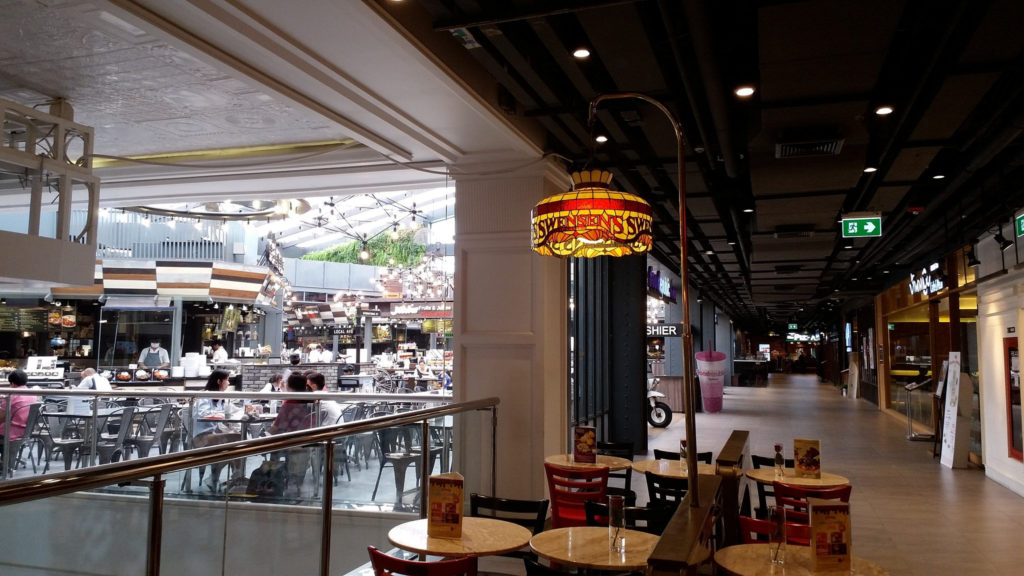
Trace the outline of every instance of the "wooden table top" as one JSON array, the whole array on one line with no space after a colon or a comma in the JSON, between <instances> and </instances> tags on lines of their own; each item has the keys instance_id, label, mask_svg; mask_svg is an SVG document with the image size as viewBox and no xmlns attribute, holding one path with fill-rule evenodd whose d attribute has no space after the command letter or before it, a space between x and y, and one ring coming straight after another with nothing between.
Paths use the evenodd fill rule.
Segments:
<instances>
[{"instance_id":1,"label":"wooden table top","mask_svg":"<svg viewBox=\"0 0 1024 576\"><path fill-rule=\"evenodd\" d=\"M796 486L807 488L832 488L845 486L850 484L849 479L843 476L833 473L821 472L821 478L813 478L797 476L793 468L785 468L784 475L780 482ZM774 468L747 469L746 475L753 480L759 483L766 484L771 484L776 480Z\"/></svg>"},{"instance_id":2,"label":"wooden table top","mask_svg":"<svg viewBox=\"0 0 1024 576\"><path fill-rule=\"evenodd\" d=\"M768 544L743 544L726 547L715 552L714 563L730 574L737 576L770 576L781 574L788 576L809 576L813 574L828 574L828 572L813 573L809 546L787 545L785 556L785 564L781 566L773 566L769 561ZM888 571L873 562L853 556L851 574L871 576L888 576Z\"/></svg>"},{"instance_id":3,"label":"wooden table top","mask_svg":"<svg viewBox=\"0 0 1024 576\"><path fill-rule=\"evenodd\" d=\"M394 546L417 553L451 557L492 555L506 553L526 546L533 534L525 527L509 522L492 518L474 517L464 517L461 538L436 538L427 536L427 519L421 519L403 523L391 529L388 534L388 540Z\"/></svg>"},{"instance_id":4,"label":"wooden table top","mask_svg":"<svg viewBox=\"0 0 1024 576\"><path fill-rule=\"evenodd\" d=\"M557 454L545 457L545 462L556 465L568 468L590 469L592 468L607 467L611 471L629 469L633 462L625 458L603 455L596 455L596 463L590 463L574 462L572 454Z\"/></svg>"},{"instance_id":5,"label":"wooden table top","mask_svg":"<svg viewBox=\"0 0 1024 576\"><path fill-rule=\"evenodd\" d=\"M584 526L548 530L537 534L530 540L530 547L536 554L553 562L579 567L613 571L640 570L647 568L647 560L660 538L656 535L634 530L623 529L619 534L625 536L625 551L614 553L611 549L608 527Z\"/></svg>"},{"instance_id":6,"label":"wooden table top","mask_svg":"<svg viewBox=\"0 0 1024 576\"><path fill-rule=\"evenodd\" d=\"M652 472L659 475L680 478L688 478L688 467L685 461L677 460L671 460L658 459L654 460L642 460L632 462L632 468L639 473L643 473ZM712 475L716 474L716 469L715 465L698 462L698 474Z\"/></svg>"}]
</instances>

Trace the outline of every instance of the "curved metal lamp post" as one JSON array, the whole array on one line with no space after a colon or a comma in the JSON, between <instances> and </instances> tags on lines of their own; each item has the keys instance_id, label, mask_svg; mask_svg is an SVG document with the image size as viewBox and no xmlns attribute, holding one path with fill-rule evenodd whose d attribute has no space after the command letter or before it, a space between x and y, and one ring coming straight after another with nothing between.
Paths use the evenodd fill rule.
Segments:
<instances>
[{"instance_id":1,"label":"curved metal lamp post","mask_svg":"<svg viewBox=\"0 0 1024 576\"><path fill-rule=\"evenodd\" d=\"M694 358L689 305L689 289L687 263L687 238L686 203L684 169L684 143L681 125L663 104L645 95L637 93L614 93L599 95L591 101L589 109L589 122L593 124L599 103L606 100L623 99L638 99L653 105L669 119L674 129L677 143L678 181L678 192L681 260L680 271L684 330L682 338L684 371L683 385L684 411L686 422L685 435L687 443L687 464L689 491L692 507L699 507L699 486L697 480L697 450L694 411L695 396L692 363Z\"/></svg>"}]
</instances>

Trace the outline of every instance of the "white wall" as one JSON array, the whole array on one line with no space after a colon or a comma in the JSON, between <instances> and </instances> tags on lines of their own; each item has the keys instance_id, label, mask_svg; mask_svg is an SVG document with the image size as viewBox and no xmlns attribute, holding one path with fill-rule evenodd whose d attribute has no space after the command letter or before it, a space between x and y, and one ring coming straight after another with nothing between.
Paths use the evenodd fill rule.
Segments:
<instances>
[{"instance_id":1,"label":"white wall","mask_svg":"<svg viewBox=\"0 0 1024 576\"><path fill-rule=\"evenodd\" d=\"M0 542L0 574L7 576L55 576L74 575L135 576L145 573L148 508L148 498L83 493L4 507L3 517L4 532ZM166 500L164 514L161 573L187 575L242 574L246 576L276 576L286 574L315 574L319 571L321 515L317 508L208 501ZM390 550L386 535L389 529L416 516L366 512L336 511L332 517L332 574L343 574L368 561L367 544Z\"/></svg>"},{"instance_id":2,"label":"white wall","mask_svg":"<svg viewBox=\"0 0 1024 576\"><path fill-rule=\"evenodd\" d=\"M1007 410L1007 401L1003 347L1003 338L1007 336L1022 336L1024 297L1021 290L1024 273L1014 272L1003 278L982 283L978 288L978 336L980 392L983 456L987 476L1024 496L1024 463L1008 457ZM1008 334L1008 328L1015 328L1014 334Z\"/></svg>"},{"instance_id":3,"label":"white wall","mask_svg":"<svg viewBox=\"0 0 1024 576\"><path fill-rule=\"evenodd\" d=\"M503 170L494 166L476 166L465 174L493 174L489 176L456 176L458 198L455 243L457 296L454 309L455 395L459 401L497 396L502 401L498 407L496 495L508 498L540 498L545 494L544 456L565 451L567 444L567 288L566 260L534 254L531 249L530 210L543 197L569 189L569 177L559 165L545 163L521 170ZM466 490L490 493L490 431L457 430L455 466L467 479Z\"/></svg>"}]
</instances>

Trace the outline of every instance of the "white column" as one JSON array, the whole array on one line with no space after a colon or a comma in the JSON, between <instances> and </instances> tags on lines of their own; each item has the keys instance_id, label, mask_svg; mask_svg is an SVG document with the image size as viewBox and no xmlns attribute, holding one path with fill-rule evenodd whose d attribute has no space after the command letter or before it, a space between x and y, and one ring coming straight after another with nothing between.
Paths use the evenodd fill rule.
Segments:
<instances>
[{"instance_id":1,"label":"white column","mask_svg":"<svg viewBox=\"0 0 1024 576\"><path fill-rule=\"evenodd\" d=\"M537 255L531 249L530 210L543 197L569 188L571 182L564 168L545 161L528 169L494 175L498 167L473 167L472 172L491 176L456 176L457 200L454 330L454 390L458 401L499 396L497 443L497 496L509 498L539 498L545 493L543 462L545 455L564 451L567 426L567 277L565 260ZM490 463L491 435L488 423L478 429L469 426L459 431L456 464L467 478L467 491L490 492Z\"/></svg>"}]
</instances>

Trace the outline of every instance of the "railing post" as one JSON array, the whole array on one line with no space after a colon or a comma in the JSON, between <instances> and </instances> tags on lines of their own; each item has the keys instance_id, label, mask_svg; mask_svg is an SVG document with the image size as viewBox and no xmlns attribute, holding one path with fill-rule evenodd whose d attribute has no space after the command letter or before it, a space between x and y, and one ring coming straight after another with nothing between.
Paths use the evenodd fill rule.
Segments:
<instances>
[{"instance_id":1,"label":"railing post","mask_svg":"<svg viewBox=\"0 0 1024 576\"><path fill-rule=\"evenodd\" d=\"M8 471L8 463L10 456L9 430L11 429L12 414L11 405L13 394L8 394L6 398L5 409L5 414L4 418L5 422L3 441L3 453L2 464L3 468L0 472L0 479L7 479ZM30 434L30 431L25 432Z\"/></svg>"},{"instance_id":2,"label":"railing post","mask_svg":"<svg viewBox=\"0 0 1024 576\"><path fill-rule=\"evenodd\" d=\"M429 420L425 419L421 422L421 443L420 490L420 518L427 518L428 503L427 501L428 495L428 486L430 473L431 451L429 432ZM403 487L397 487L401 491Z\"/></svg>"},{"instance_id":3,"label":"railing post","mask_svg":"<svg viewBox=\"0 0 1024 576\"><path fill-rule=\"evenodd\" d=\"M491 495L496 497L496 477L497 473L496 469L497 455L497 429L498 425L497 416L497 407L493 405L490 409L492 414L491 418L492 422L492 439L491 484Z\"/></svg>"},{"instance_id":4,"label":"railing post","mask_svg":"<svg viewBox=\"0 0 1024 576\"><path fill-rule=\"evenodd\" d=\"M147 552L147 576L158 576L160 571L161 550L162 542L162 518L165 482L166 482L160 474L154 476L150 486L150 503Z\"/></svg>"},{"instance_id":5,"label":"railing post","mask_svg":"<svg viewBox=\"0 0 1024 576\"><path fill-rule=\"evenodd\" d=\"M331 533L332 525L333 499L334 444L334 439L328 439L324 446L323 470L320 477L323 483L322 498L322 522L321 545L320 576L329 576L330 572Z\"/></svg>"}]
</instances>

